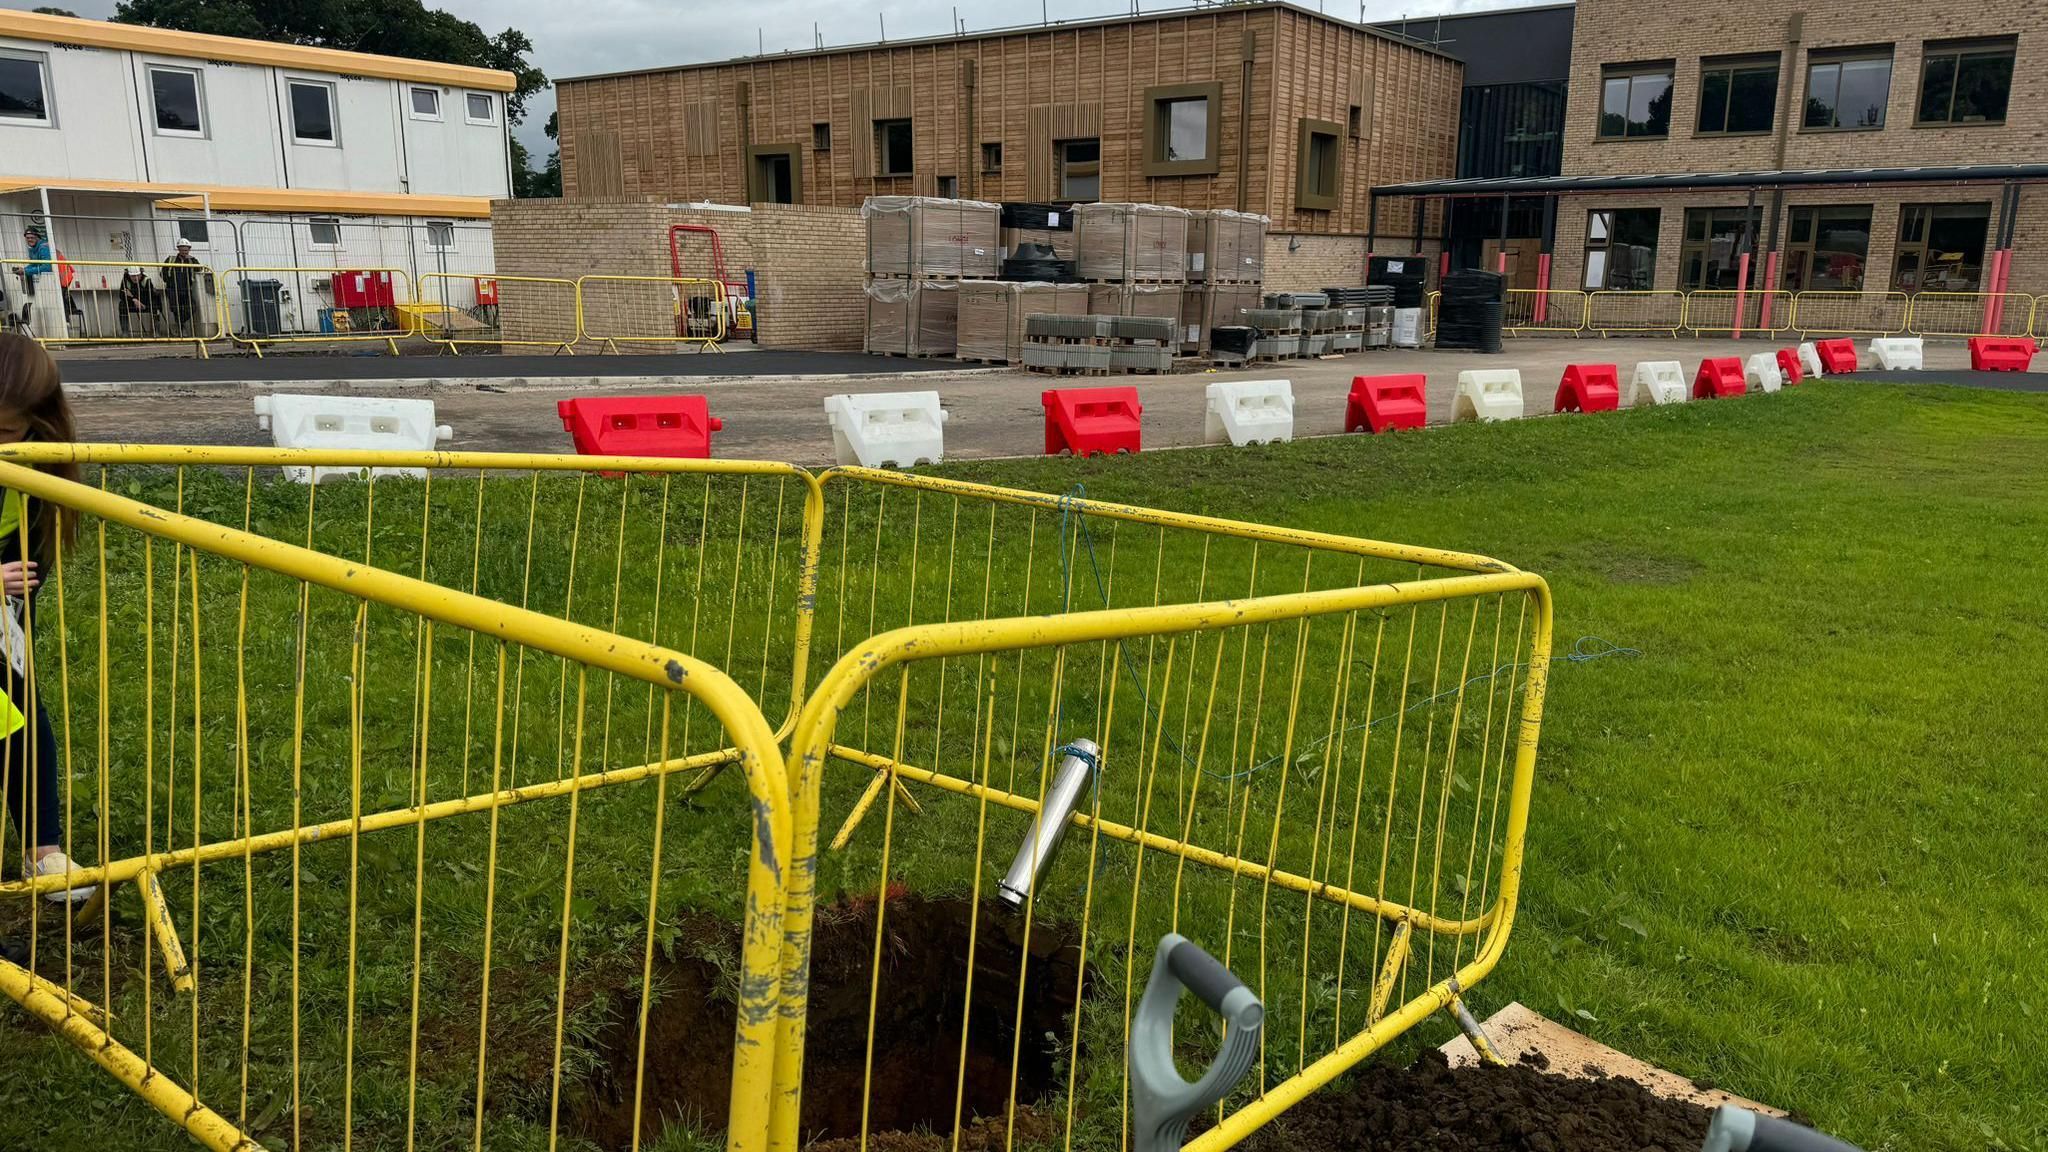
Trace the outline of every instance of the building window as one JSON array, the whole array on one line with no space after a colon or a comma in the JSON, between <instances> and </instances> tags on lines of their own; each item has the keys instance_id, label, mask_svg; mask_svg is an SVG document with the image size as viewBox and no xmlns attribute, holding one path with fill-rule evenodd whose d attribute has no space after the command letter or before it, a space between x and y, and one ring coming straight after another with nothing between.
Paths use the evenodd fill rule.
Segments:
<instances>
[{"instance_id":1,"label":"building window","mask_svg":"<svg viewBox=\"0 0 2048 1152\"><path fill-rule=\"evenodd\" d=\"M747 151L750 173L749 201L786 204L800 203L802 199L802 156L800 144L750 146Z\"/></svg>"},{"instance_id":2,"label":"building window","mask_svg":"<svg viewBox=\"0 0 2048 1152\"><path fill-rule=\"evenodd\" d=\"M288 86L292 129L295 142L326 145L334 145L338 143L334 113L334 85L325 82L292 80Z\"/></svg>"},{"instance_id":3,"label":"building window","mask_svg":"<svg viewBox=\"0 0 2048 1152\"><path fill-rule=\"evenodd\" d=\"M829 152L831 148L831 126L829 122L818 122L813 124L813 148L815 152Z\"/></svg>"},{"instance_id":4,"label":"building window","mask_svg":"<svg viewBox=\"0 0 2048 1152\"><path fill-rule=\"evenodd\" d=\"M308 220L309 243L316 248L331 249L340 247L339 219L332 217L321 218L317 217Z\"/></svg>"},{"instance_id":5,"label":"building window","mask_svg":"<svg viewBox=\"0 0 2048 1152\"><path fill-rule=\"evenodd\" d=\"M466 119L469 124L489 125L495 123L495 101L491 95L483 93L467 93L466 98Z\"/></svg>"},{"instance_id":6,"label":"building window","mask_svg":"<svg viewBox=\"0 0 2048 1152\"><path fill-rule=\"evenodd\" d=\"M1303 210L1322 211L1336 210L1340 205L1343 173L1342 126L1330 121L1302 120L1298 137L1296 207Z\"/></svg>"},{"instance_id":7,"label":"building window","mask_svg":"<svg viewBox=\"0 0 2048 1152\"><path fill-rule=\"evenodd\" d=\"M1599 136L1606 139L1662 137L1668 136L1672 95L1673 66L1671 61L1657 64L1605 67L1602 74L1602 99Z\"/></svg>"},{"instance_id":8,"label":"building window","mask_svg":"<svg viewBox=\"0 0 2048 1152\"><path fill-rule=\"evenodd\" d=\"M1685 211L1685 228L1680 257L1680 290L1730 290L1741 286L1737 273L1739 256L1743 251L1756 252L1761 216L1760 210L1722 209L1694 209ZM1752 260L1751 285L1761 282L1760 262Z\"/></svg>"},{"instance_id":9,"label":"building window","mask_svg":"<svg viewBox=\"0 0 2048 1152\"><path fill-rule=\"evenodd\" d=\"M1058 186L1058 199L1079 202L1091 202L1100 199L1100 141L1095 138L1058 141L1054 144Z\"/></svg>"},{"instance_id":10,"label":"building window","mask_svg":"<svg viewBox=\"0 0 2048 1152\"><path fill-rule=\"evenodd\" d=\"M1894 288L1908 292L1977 292L1982 282L1982 266L1992 209L1988 202L1971 204L1910 204L1902 207L1897 255L1895 259Z\"/></svg>"},{"instance_id":11,"label":"building window","mask_svg":"<svg viewBox=\"0 0 2048 1152\"><path fill-rule=\"evenodd\" d=\"M912 121L908 119L880 120L874 122L875 150L878 161L877 176L906 176L911 174L913 166Z\"/></svg>"},{"instance_id":12,"label":"building window","mask_svg":"<svg viewBox=\"0 0 2048 1152\"><path fill-rule=\"evenodd\" d=\"M957 199L959 195L959 184L957 176L947 175L937 177L937 196L946 199Z\"/></svg>"},{"instance_id":13,"label":"building window","mask_svg":"<svg viewBox=\"0 0 2048 1152\"><path fill-rule=\"evenodd\" d=\"M207 247L210 243L210 229L207 219L180 219L176 221L176 240L189 243L195 247Z\"/></svg>"},{"instance_id":14,"label":"building window","mask_svg":"<svg viewBox=\"0 0 2048 1152\"><path fill-rule=\"evenodd\" d=\"M446 251L454 248L454 224L450 221L428 221L425 226L427 245L431 250Z\"/></svg>"},{"instance_id":15,"label":"building window","mask_svg":"<svg viewBox=\"0 0 2048 1152\"><path fill-rule=\"evenodd\" d=\"M1350 138L1355 139L1361 139L1363 123L1362 112L1362 105L1349 105L1347 119L1347 131Z\"/></svg>"},{"instance_id":16,"label":"building window","mask_svg":"<svg viewBox=\"0 0 2048 1152\"><path fill-rule=\"evenodd\" d=\"M1700 134L1768 133L1773 125L1779 68L1778 56L1728 60L1706 60L1702 62L1697 130Z\"/></svg>"},{"instance_id":17,"label":"building window","mask_svg":"<svg viewBox=\"0 0 2048 1152\"><path fill-rule=\"evenodd\" d=\"M984 174L997 175L1002 172L1003 152L1003 145L999 142L984 142L981 146L982 170Z\"/></svg>"},{"instance_id":18,"label":"building window","mask_svg":"<svg viewBox=\"0 0 2048 1152\"><path fill-rule=\"evenodd\" d=\"M1883 128L1892 67L1891 50L1888 45L1880 49L1809 56L1803 128L1865 130Z\"/></svg>"},{"instance_id":19,"label":"building window","mask_svg":"<svg viewBox=\"0 0 2048 1152\"><path fill-rule=\"evenodd\" d=\"M52 120L45 70L45 59L42 54L10 50L0 50L0 119L48 125Z\"/></svg>"},{"instance_id":20,"label":"building window","mask_svg":"<svg viewBox=\"0 0 2048 1152\"><path fill-rule=\"evenodd\" d=\"M440 107L440 89L428 87L412 87L409 94L411 114L414 118L437 121L442 119Z\"/></svg>"},{"instance_id":21,"label":"building window","mask_svg":"<svg viewBox=\"0 0 2048 1152\"><path fill-rule=\"evenodd\" d=\"M161 134L196 136L203 135L204 125L199 72L188 69L152 66L148 69L157 131Z\"/></svg>"},{"instance_id":22,"label":"building window","mask_svg":"<svg viewBox=\"0 0 2048 1152\"><path fill-rule=\"evenodd\" d=\"M1853 206L1799 207L1791 209L1783 287L1790 291L1813 290L1859 291L1863 286L1871 222L1871 205Z\"/></svg>"},{"instance_id":23,"label":"building window","mask_svg":"<svg viewBox=\"0 0 2048 1152\"><path fill-rule=\"evenodd\" d=\"M2007 39L2000 41L1952 42L1930 42L1923 57L1917 123L1925 124L1999 123L2005 120L2010 96L2015 55L2015 41Z\"/></svg>"},{"instance_id":24,"label":"building window","mask_svg":"<svg viewBox=\"0 0 2048 1152\"><path fill-rule=\"evenodd\" d=\"M1589 211L1583 284L1586 290L1649 290L1653 284L1660 214L1658 208Z\"/></svg>"},{"instance_id":25,"label":"building window","mask_svg":"<svg viewBox=\"0 0 2048 1152\"><path fill-rule=\"evenodd\" d=\"M1145 89L1143 108L1147 110L1143 124L1143 174L1149 176L1213 175L1219 172L1221 83L1212 82L1156 86Z\"/></svg>"}]
</instances>

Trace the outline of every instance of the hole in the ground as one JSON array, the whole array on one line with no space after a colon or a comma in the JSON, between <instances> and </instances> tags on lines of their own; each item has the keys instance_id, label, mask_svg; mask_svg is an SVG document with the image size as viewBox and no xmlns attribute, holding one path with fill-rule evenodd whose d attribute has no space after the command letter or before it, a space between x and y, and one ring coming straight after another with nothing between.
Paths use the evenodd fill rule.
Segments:
<instances>
[{"instance_id":1,"label":"hole in the ground","mask_svg":"<svg viewBox=\"0 0 2048 1152\"><path fill-rule=\"evenodd\" d=\"M883 922L882 977L875 1008L873 1064L868 1120L869 1132L952 1132L967 969L970 901L891 892ZM1026 965L1023 918L990 900L979 909L961 1117L1000 1116L1009 1102L1014 1058L1017 1102L1026 1106L1053 1090L1070 1042L1080 956L1075 926L1041 922L1031 925ZM801 1126L806 1140L858 1137L861 1128L876 917L871 899L820 908L815 925ZM672 959L656 955L655 972L661 992L649 1014L641 1125L643 1148L672 1120L682 1119L704 1130L723 1130L727 1120L735 1005L717 964L678 947ZM608 1149L632 1143L639 1008L637 991L627 990L622 1014L599 1037L600 1066L570 1101L577 1128ZM736 928L686 918L680 935L718 941L713 955L737 956ZM1019 969L1024 971L1022 1042L1017 1024Z\"/></svg>"}]
</instances>

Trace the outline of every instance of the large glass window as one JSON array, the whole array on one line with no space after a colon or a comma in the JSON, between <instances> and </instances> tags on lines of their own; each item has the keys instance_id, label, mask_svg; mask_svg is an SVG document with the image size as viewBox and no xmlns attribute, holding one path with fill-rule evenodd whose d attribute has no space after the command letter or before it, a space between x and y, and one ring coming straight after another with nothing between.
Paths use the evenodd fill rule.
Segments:
<instances>
[{"instance_id":1,"label":"large glass window","mask_svg":"<svg viewBox=\"0 0 2048 1152\"><path fill-rule=\"evenodd\" d=\"M1653 65L1611 66L1603 70L1602 102L1599 135L1604 138L1664 137L1668 135L1672 94L1673 64L1667 62Z\"/></svg>"},{"instance_id":2,"label":"large glass window","mask_svg":"<svg viewBox=\"0 0 2048 1152\"><path fill-rule=\"evenodd\" d=\"M1760 210L1692 208L1686 210L1684 238L1681 246L1679 287L1684 290L1727 290L1739 287L1738 258L1744 250L1755 253L1761 218ZM1760 262L1752 259L1751 280L1753 285L1761 282Z\"/></svg>"},{"instance_id":3,"label":"large glass window","mask_svg":"<svg viewBox=\"0 0 2048 1152\"><path fill-rule=\"evenodd\" d=\"M200 78L198 72L189 69L153 66L148 69L157 131L161 133L181 135L202 135L204 130L202 102L200 94Z\"/></svg>"},{"instance_id":4,"label":"large glass window","mask_svg":"<svg viewBox=\"0 0 2048 1152\"><path fill-rule=\"evenodd\" d=\"M909 176L913 171L912 121L907 118L874 121L877 176Z\"/></svg>"},{"instance_id":5,"label":"large glass window","mask_svg":"<svg viewBox=\"0 0 2048 1152\"><path fill-rule=\"evenodd\" d=\"M1646 290L1653 287L1660 212L1654 208L1589 211L1583 285L1588 290Z\"/></svg>"},{"instance_id":6,"label":"large glass window","mask_svg":"<svg viewBox=\"0 0 2048 1152\"><path fill-rule=\"evenodd\" d=\"M1980 289L1991 210L1989 202L1970 204L1910 204L1902 207L1899 240L1895 261L1894 288L1904 291L1973 292Z\"/></svg>"},{"instance_id":7,"label":"large glass window","mask_svg":"<svg viewBox=\"0 0 2048 1152\"><path fill-rule=\"evenodd\" d=\"M1058 141L1054 144L1060 199L1080 202L1091 202L1100 199L1100 140L1095 138Z\"/></svg>"},{"instance_id":8,"label":"large glass window","mask_svg":"<svg viewBox=\"0 0 2048 1152\"><path fill-rule=\"evenodd\" d=\"M1735 59L1707 60L1702 63L1699 112L1697 127L1698 133L1767 133L1773 126L1779 62L1776 56Z\"/></svg>"},{"instance_id":9,"label":"large glass window","mask_svg":"<svg viewBox=\"0 0 2048 1152\"><path fill-rule=\"evenodd\" d=\"M1796 207L1791 210L1783 282L1788 291L1815 290L1857 291L1863 289L1872 214L1871 205Z\"/></svg>"},{"instance_id":10,"label":"large glass window","mask_svg":"<svg viewBox=\"0 0 2048 1152\"><path fill-rule=\"evenodd\" d=\"M1892 66L1891 47L1877 49L1861 50L1852 53L1816 54L1809 58L1803 126L1810 129L1840 129L1859 130L1883 128Z\"/></svg>"},{"instance_id":11,"label":"large glass window","mask_svg":"<svg viewBox=\"0 0 2048 1152\"><path fill-rule=\"evenodd\" d=\"M337 143L334 116L334 87L323 82L293 80L289 84L289 99L294 140L301 143L333 144Z\"/></svg>"},{"instance_id":12,"label":"large glass window","mask_svg":"<svg viewBox=\"0 0 2048 1152\"><path fill-rule=\"evenodd\" d=\"M0 119L46 124L50 122L50 104L46 80L44 57L40 54L16 51L0 51Z\"/></svg>"},{"instance_id":13,"label":"large glass window","mask_svg":"<svg viewBox=\"0 0 2048 1152\"><path fill-rule=\"evenodd\" d=\"M1917 122L1924 124L2004 122L2011 90L2015 53L2015 41L2007 39L1999 41L1952 42L1930 42L1923 57Z\"/></svg>"}]
</instances>

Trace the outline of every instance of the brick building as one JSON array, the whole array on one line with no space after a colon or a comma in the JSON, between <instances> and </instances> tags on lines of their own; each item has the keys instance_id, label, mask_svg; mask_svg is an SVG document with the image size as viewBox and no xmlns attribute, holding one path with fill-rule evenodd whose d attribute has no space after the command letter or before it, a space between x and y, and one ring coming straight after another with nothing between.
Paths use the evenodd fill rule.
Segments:
<instances>
[{"instance_id":1,"label":"brick building","mask_svg":"<svg viewBox=\"0 0 2048 1152\"><path fill-rule=\"evenodd\" d=\"M1382 219L1406 198L1482 194L1551 196L1556 202L1545 281L1553 289L1666 292L1735 289L1746 265L1750 289L1863 294L1872 309L1902 311L1905 298L1922 293L2048 292L2048 47L2038 0L1997 0L1975 9L1925 0L1843 0L1802 9L1750 0L1678 9L1650 0L1581 0L1575 18L1561 172L1558 176L1420 183L1377 190Z\"/></svg>"},{"instance_id":2,"label":"brick building","mask_svg":"<svg viewBox=\"0 0 2048 1152\"><path fill-rule=\"evenodd\" d=\"M1299 273L1312 283L1359 282L1371 186L1454 174L1462 66L1451 54L1384 32L1280 2L1258 2L774 55L557 82L564 194L571 198L857 206L870 195L957 196L999 201L1130 201L1256 212L1272 218L1275 284ZM1438 222L1434 213L1423 223L1433 244Z\"/></svg>"}]
</instances>

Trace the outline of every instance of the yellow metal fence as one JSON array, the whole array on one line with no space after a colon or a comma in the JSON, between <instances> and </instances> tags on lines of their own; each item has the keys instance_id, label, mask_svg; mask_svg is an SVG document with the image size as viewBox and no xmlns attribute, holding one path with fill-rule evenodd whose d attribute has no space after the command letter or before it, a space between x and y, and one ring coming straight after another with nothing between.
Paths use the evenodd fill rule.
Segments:
<instances>
[{"instance_id":1,"label":"yellow metal fence","mask_svg":"<svg viewBox=\"0 0 2048 1152\"><path fill-rule=\"evenodd\" d=\"M1539 578L1482 556L865 469L809 474L779 463L30 445L0 449L0 482L88 516L37 611L39 675L67 752L71 851L105 870L0 886L0 903L45 918L31 893L112 877L116 900L39 930L37 963L0 972L0 986L210 1147L326 1147L331 1141L484 1147L501 1126L648 1148L669 1124L698 1124L747 1152L829 1137L1029 1119L1091 1146L1121 1139L1131 1117L1122 1054L1152 940L1171 927L1209 948L1253 985L1271 1020L1255 1070L1199 1145L1220 1151L1483 978L1499 959L1512 923L1549 646L1549 593ZM995 887L1069 747L1099 747L1097 779L1056 863L1009 908ZM269 478L284 463L425 470L305 488ZM61 460L92 468L82 487L19 466ZM59 939L89 977L38 976ZM946 942L942 960L899 956L903 932ZM736 1047L687 1045L707 1010Z\"/></svg>"}]
</instances>

